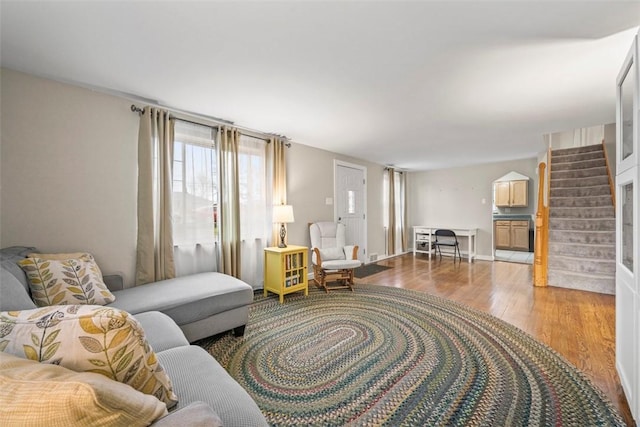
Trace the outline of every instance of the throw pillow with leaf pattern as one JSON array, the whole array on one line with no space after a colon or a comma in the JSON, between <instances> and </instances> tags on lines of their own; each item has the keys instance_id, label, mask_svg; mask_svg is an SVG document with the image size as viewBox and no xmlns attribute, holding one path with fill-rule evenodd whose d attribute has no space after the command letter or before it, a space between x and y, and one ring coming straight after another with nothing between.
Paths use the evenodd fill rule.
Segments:
<instances>
[{"instance_id":1,"label":"throw pillow with leaf pattern","mask_svg":"<svg viewBox=\"0 0 640 427\"><path fill-rule=\"evenodd\" d=\"M12 312L0 312L0 350L20 357L44 363L56 364L78 372L91 372L101 374L113 380L127 384L139 391L153 396L166 403L168 408L178 403L171 382L146 339L144 331L138 321L127 312L115 308L90 305L67 305Z\"/></svg>"},{"instance_id":2,"label":"throw pillow with leaf pattern","mask_svg":"<svg viewBox=\"0 0 640 427\"><path fill-rule=\"evenodd\" d=\"M92 255L88 253L84 253L76 258L58 260L54 259L47 259L36 256L19 261L18 265L25 271L28 279L32 297L37 306L41 307L55 305L79 304L104 305L115 301L115 297L108 289L104 283L101 272Z\"/></svg>"}]
</instances>

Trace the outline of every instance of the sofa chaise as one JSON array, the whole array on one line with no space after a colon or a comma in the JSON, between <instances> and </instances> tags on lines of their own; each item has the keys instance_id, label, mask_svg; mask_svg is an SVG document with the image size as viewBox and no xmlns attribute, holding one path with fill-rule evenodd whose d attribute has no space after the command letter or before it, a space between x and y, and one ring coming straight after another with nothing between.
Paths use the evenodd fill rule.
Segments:
<instances>
[{"instance_id":1,"label":"sofa chaise","mask_svg":"<svg viewBox=\"0 0 640 427\"><path fill-rule=\"evenodd\" d=\"M203 273L125 289L120 276L104 276L105 282L115 296L115 301L105 306L122 310L132 315L144 331L144 335L162 368L171 381L178 403L165 415L153 422L155 426L191 425L260 426L267 424L259 408L248 394L224 369L213 357L200 347L189 344L195 340L233 329L237 335L241 335L248 320L248 308L253 298L252 287L236 278L217 273ZM26 276L17 263L35 248L13 247L0 250L0 311L11 314L17 311L34 310L36 306L31 298ZM2 354L0 360L0 382L10 378L11 367L15 365L9 355ZM11 407L4 402L0 409L0 418L6 415L1 412ZM36 366L47 364L34 362ZM0 344L3 336L0 329Z\"/></svg>"}]
</instances>

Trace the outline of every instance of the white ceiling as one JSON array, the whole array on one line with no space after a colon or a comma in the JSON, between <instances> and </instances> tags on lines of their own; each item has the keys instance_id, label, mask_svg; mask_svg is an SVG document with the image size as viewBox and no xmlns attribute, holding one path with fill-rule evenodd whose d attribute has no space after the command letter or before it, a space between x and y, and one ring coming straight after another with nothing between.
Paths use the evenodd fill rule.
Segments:
<instances>
[{"instance_id":1,"label":"white ceiling","mask_svg":"<svg viewBox=\"0 0 640 427\"><path fill-rule=\"evenodd\" d=\"M17 2L1 0L1 66L54 79L136 95L173 108L231 120L244 127L286 135L296 142L411 171L529 157L543 150L542 134L615 122L615 79L640 22L640 2L608 1L440 1L360 1L202 2L159 1Z\"/></svg>"}]
</instances>

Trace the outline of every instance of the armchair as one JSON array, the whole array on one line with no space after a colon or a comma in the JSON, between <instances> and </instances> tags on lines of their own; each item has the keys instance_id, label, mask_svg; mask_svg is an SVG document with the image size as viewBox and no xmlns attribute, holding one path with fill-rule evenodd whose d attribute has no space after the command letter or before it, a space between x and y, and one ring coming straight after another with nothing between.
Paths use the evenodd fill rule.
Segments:
<instances>
[{"instance_id":1,"label":"armchair","mask_svg":"<svg viewBox=\"0 0 640 427\"><path fill-rule=\"evenodd\" d=\"M353 291L353 270L362 264L357 257L358 249L358 245L345 245L345 225L340 223L328 222L318 222L310 224L310 238L312 249L312 262L315 282L320 286L324 288L326 292L333 289L348 288ZM338 284L328 285L328 280L337 281Z\"/></svg>"}]
</instances>

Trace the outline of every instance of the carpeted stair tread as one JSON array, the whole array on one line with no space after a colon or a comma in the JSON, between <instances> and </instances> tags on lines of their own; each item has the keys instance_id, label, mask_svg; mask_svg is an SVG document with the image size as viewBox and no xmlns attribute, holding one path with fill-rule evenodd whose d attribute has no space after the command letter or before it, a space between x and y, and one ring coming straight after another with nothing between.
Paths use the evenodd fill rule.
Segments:
<instances>
[{"instance_id":1,"label":"carpeted stair tread","mask_svg":"<svg viewBox=\"0 0 640 427\"><path fill-rule=\"evenodd\" d=\"M615 219L599 218L591 218L587 219L583 218L577 218L571 219L550 217L549 222L549 230L562 230L566 231L570 230L575 231L615 231Z\"/></svg>"},{"instance_id":2,"label":"carpeted stair tread","mask_svg":"<svg viewBox=\"0 0 640 427\"><path fill-rule=\"evenodd\" d=\"M568 256L566 255L554 255L553 257L549 257L549 270L559 270L577 273L583 273L605 275L609 275L613 276L615 273L615 268L616 264L614 260Z\"/></svg>"},{"instance_id":3,"label":"carpeted stair tread","mask_svg":"<svg viewBox=\"0 0 640 427\"><path fill-rule=\"evenodd\" d=\"M549 209L549 236L548 281L549 285L607 293L615 293L615 216L604 152L601 145L552 150L550 172L551 170Z\"/></svg>"},{"instance_id":4,"label":"carpeted stair tread","mask_svg":"<svg viewBox=\"0 0 640 427\"><path fill-rule=\"evenodd\" d=\"M585 146L560 149L553 149L553 156L562 156L580 154L587 153L595 151L602 151L602 145L598 144L594 145Z\"/></svg>"},{"instance_id":5,"label":"carpeted stair tread","mask_svg":"<svg viewBox=\"0 0 640 427\"><path fill-rule=\"evenodd\" d=\"M552 270L550 269L548 273L548 282L549 286L560 287L579 290L595 292L613 295L615 294L615 277L607 275L587 274L582 274L578 273Z\"/></svg>"},{"instance_id":6,"label":"carpeted stair tread","mask_svg":"<svg viewBox=\"0 0 640 427\"><path fill-rule=\"evenodd\" d=\"M596 176L594 177L575 178L557 179L551 179L551 188L568 188L585 187L589 187L605 185L609 185L608 176Z\"/></svg>"},{"instance_id":7,"label":"carpeted stair tread","mask_svg":"<svg viewBox=\"0 0 640 427\"><path fill-rule=\"evenodd\" d=\"M554 207L554 209L550 210L550 217L557 218L580 218L584 219L603 218L615 219L615 214L613 206L598 206L596 207L590 207L586 209L581 207L580 208L572 207Z\"/></svg>"},{"instance_id":8,"label":"carpeted stair tread","mask_svg":"<svg viewBox=\"0 0 640 427\"><path fill-rule=\"evenodd\" d=\"M575 162L559 162L557 163L552 160L551 167L551 172L565 172L569 171L590 170L595 169L602 168L606 167L606 163L604 159L592 159L588 160L584 160Z\"/></svg>"},{"instance_id":9,"label":"carpeted stair tread","mask_svg":"<svg viewBox=\"0 0 640 427\"><path fill-rule=\"evenodd\" d=\"M549 230L549 243L554 242L572 244L615 244L615 231L600 231L578 232L570 230Z\"/></svg>"},{"instance_id":10,"label":"carpeted stair tread","mask_svg":"<svg viewBox=\"0 0 640 427\"><path fill-rule=\"evenodd\" d=\"M615 258L615 244L595 244L575 243L557 242L549 241L549 248L548 252L550 257L554 255L579 257L581 259L611 259Z\"/></svg>"},{"instance_id":11,"label":"carpeted stair tread","mask_svg":"<svg viewBox=\"0 0 640 427\"><path fill-rule=\"evenodd\" d=\"M565 197L557 196L550 199L550 206L554 208L573 207L582 207L580 208L589 207L612 206L612 199L610 195L601 195L597 196L571 197Z\"/></svg>"},{"instance_id":12,"label":"carpeted stair tread","mask_svg":"<svg viewBox=\"0 0 640 427\"><path fill-rule=\"evenodd\" d=\"M604 165L602 166L582 169L560 170L561 171L552 170L551 175L551 179L569 179L584 178L596 176L603 176L608 178L606 171L606 166Z\"/></svg>"},{"instance_id":13,"label":"carpeted stair tread","mask_svg":"<svg viewBox=\"0 0 640 427\"><path fill-rule=\"evenodd\" d=\"M581 187L551 188L550 194L552 198L555 197L586 197L593 196L610 195L610 187L607 181L606 185L587 186Z\"/></svg>"},{"instance_id":14,"label":"carpeted stair tread","mask_svg":"<svg viewBox=\"0 0 640 427\"><path fill-rule=\"evenodd\" d=\"M552 164L558 163L562 163L577 162L588 160L599 159L604 158L600 150L591 151L582 153L563 155L554 154L552 158ZM558 152L554 149L554 153Z\"/></svg>"}]
</instances>

